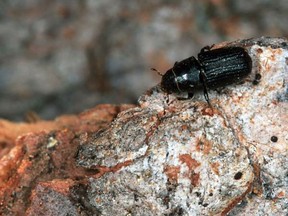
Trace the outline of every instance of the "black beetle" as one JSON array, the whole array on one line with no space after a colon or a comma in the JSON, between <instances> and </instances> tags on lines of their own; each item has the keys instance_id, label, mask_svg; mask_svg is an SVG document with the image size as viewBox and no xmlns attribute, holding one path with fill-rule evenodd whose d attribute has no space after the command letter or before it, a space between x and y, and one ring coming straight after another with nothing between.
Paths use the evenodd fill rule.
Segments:
<instances>
[{"instance_id":1,"label":"black beetle","mask_svg":"<svg viewBox=\"0 0 288 216\"><path fill-rule=\"evenodd\" d=\"M175 93L186 92L192 94L198 90L204 90L204 96L209 104L208 89L214 89L218 87L223 87L233 83L237 83L249 74L252 69L252 62L251 58L244 48L240 47L227 47L210 50L210 48L204 47L198 55L198 59L192 56L177 63L162 76L161 87L166 93Z\"/></svg>"}]
</instances>

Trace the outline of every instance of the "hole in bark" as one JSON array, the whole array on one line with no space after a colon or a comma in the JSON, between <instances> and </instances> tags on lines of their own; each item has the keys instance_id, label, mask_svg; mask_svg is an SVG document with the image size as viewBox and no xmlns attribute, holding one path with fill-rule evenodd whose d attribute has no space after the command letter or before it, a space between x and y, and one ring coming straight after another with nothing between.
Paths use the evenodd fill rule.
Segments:
<instances>
[{"instance_id":1,"label":"hole in bark","mask_svg":"<svg viewBox=\"0 0 288 216\"><path fill-rule=\"evenodd\" d=\"M277 142L278 141L278 137L276 136L272 136L271 139L272 142Z\"/></svg>"},{"instance_id":2,"label":"hole in bark","mask_svg":"<svg viewBox=\"0 0 288 216\"><path fill-rule=\"evenodd\" d=\"M261 79L261 74L257 73L256 73L253 83L255 85L259 84L259 83Z\"/></svg>"},{"instance_id":3,"label":"hole in bark","mask_svg":"<svg viewBox=\"0 0 288 216\"><path fill-rule=\"evenodd\" d=\"M234 179L237 180L241 179L241 178L243 174L242 172L238 172L234 175Z\"/></svg>"}]
</instances>

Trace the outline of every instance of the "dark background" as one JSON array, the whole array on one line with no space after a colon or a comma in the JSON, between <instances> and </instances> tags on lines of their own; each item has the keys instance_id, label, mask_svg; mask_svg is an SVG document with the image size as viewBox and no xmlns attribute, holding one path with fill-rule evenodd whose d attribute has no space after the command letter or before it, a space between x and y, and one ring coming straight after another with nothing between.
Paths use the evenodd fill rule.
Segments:
<instances>
[{"instance_id":1,"label":"dark background","mask_svg":"<svg viewBox=\"0 0 288 216\"><path fill-rule=\"evenodd\" d=\"M136 103L139 96L160 81L160 77L149 68L153 67L164 72L172 66L174 62L198 53L201 47L222 41L264 36L274 36L287 37L288 12L288 4L286 0L201 0L149 0L143 1L135 0L0 0L0 118L21 121L25 120L26 114L32 111L36 113L43 119L52 119L61 114L77 113L101 103Z\"/></svg>"}]
</instances>

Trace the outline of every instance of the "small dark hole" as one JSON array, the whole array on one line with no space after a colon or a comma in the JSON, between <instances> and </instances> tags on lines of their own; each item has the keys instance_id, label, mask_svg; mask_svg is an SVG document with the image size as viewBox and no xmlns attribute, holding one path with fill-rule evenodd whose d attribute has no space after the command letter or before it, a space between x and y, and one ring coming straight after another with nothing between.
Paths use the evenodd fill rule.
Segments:
<instances>
[{"instance_id":1,"label":"small dark hole","mask_svg":"<svg viewBox=\"0 0 288 216\"><path fill-rule=\"evenodd\" d=\"M272 136L271 139L272 142L277 142L278 141L278 137L276 136Z\"/></svg>"},{"instance_id":2,"label":"small dark hole","mask_svg":"<svg viewBox=\"0 0 288 216\"><path fill-rule=\"evenodd\" d=\"M259 81L257 80L253 80L252 84L253 82L253 85L258 85L259 83Z\"/></svg>"},{"instance_id":3,"label":"small dark hole","mask_svg":"<svg viewBox=\"0 0 288 216\"><path fill-rule=\"evenodd\" d=\"M255 77L256 80L260 80L262 76L260 75L262 74L257 73L255 76Z\"/></svg>"},{"instance_id":4,"label":"small dark hole","mask_svg":"<svg viewBox=\"0 0 288 216\"><path fill-rule=\"evenodd\" d=\"M257 85L259 82L262 76L260 75L262 74L257 73L255 76L255 78L253 82L254 85Z\"/></svg>"},{"instance_id":5,"label":"small dark hole","mask_svg":"<svg viewBox=\"0 0 288 216\"><path fill-rule=\"evenodd\" d=\"M209 193L209 196L213 196L213 193Z\"/></svg>"},{"instance_id":6,"label":"small dark hole","mask_svg":"<svg viewBox=\"0 0 288 216\"><path fill-rule=\"evenodd\" d=\"M199 192L195 192L196 196L199 197L201 196L201 193Z\"/></svg>"},{"instance_id":7,"label":"small dark hole","mask_svg":"<svg viewBox=\"0 0 288 216\"><path fill-rule=\"evenodd\" d=\"M235 180L237 180L241 179L242 175L243 175L242 172L237 172L234 177Z\"/></svg>"},{"instance_id":8,"label":"small dark hole","mask_svg":"<svg viewBox=\"0 0 288 216\"><path fill-rule=\"evenodd\" d=\"M261 54L262 52L263 54L263 51L260 47L258 50L257 48L257 53Z\"/></svg>"},{"instance_id":9,"label":"small dark hole","mask_svg":"<svg viewBox=\"0 0 288 216\"><path fill-rule=\"evenodd\" d=\"M206 207L210 204L205 203L204 202L203 207Z\"/></svg>"}]
</instances>

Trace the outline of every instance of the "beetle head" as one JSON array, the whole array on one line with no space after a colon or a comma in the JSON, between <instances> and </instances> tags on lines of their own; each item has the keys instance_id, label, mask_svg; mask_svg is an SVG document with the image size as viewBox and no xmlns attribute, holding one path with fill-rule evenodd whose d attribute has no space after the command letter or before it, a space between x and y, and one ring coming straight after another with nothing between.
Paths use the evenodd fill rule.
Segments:
<instances>
[{"instance_id":1,"label":"beetle head","mask_svg":"<svg viewBox=\"0 0 288 216\"><path fill-rule=\"evenodd\" d=\"M203 84L200 79L200 77L201 67L199 63L194 57L190 57L178 63L175 63L174 67L170 69L162 76L161 87L165 92L170 93L176 93L185 92L192 93L197 89L203 88Z\"/></svg>"}]
</instances>

